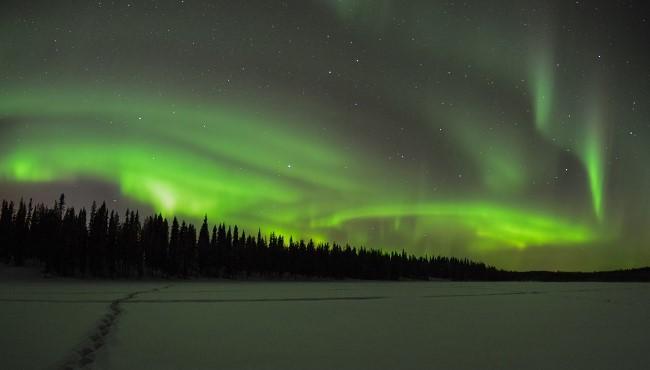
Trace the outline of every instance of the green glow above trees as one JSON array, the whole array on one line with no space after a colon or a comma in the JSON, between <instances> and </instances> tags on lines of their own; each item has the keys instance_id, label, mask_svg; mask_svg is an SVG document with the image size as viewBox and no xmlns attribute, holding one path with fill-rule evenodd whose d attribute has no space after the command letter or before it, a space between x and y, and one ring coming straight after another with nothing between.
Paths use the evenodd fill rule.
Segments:
<instances>
[{"instance_id":1,"label":"green glow above trees","mask_svg":"<svg viewBox=\"0 0 650 370\"><path fill-rule=\"evenodd\" d=\"M231 219L253 228L257 226L293 234L327 239L342 229L346 222L382 218L394 220L397 230L402 217L420 217L423 223L431 222L455 225L476 240L478 245L497 245L521 248L537 245L585 243L597 237L588 227L529 210L518 210L493 204L457 202L432 203L428 200L402 207L391 206L392 199L407 198L407 189L396 187L391 179L378 180L371 172L351 173L345 171L343 161L334 145L308 133L298 136L280 124L267 125L267 120L274 120L271 114L260 117L213 108L195 109L162 99L153 100L142 97L112 98L108 95L84 94L71 89L51 99L44 99L51 93L46 90L1 100L0 110L4 116L19 117L39 127L18 144L5 142L0 168L3 177L20 182L50 182L86 178L97 179L117 185L126 196L152 206L165 215L177 214L197 218L207 213L213 219ZM486 186L500 188L499 179L508 187L521 183L518 165L510 162L508 152L490 152L488 146L478 145L479 137L467 137L476 151L485 150ZM255 137L249 131L262 131L273 126L272 135ZM355 235L358 243L368 239L362 232ZM367 207L384 198L386 205ZM130 135L123 135L121 130L130 125ZM42 122L41 116L49 116L48 123Z\"/></svg>"},{"instance_id":2,"label":"green glow above trees","mask_svg":"<svg viewBox=\"0 0 650 370\"><path fill-rule=\"evenodd\" d=\"M337 214L328 219L318 222L313 226L340 226L350 221L365 219L392 217L416 217L428 222L454 227L461 226L471 235L475 237L474 243L480 246L493 245L505 245L518 248L553 244L568 245L579 244L597 240L600 236L589 227L569 220L564 220L553 215L501 205L477 202L471 203L460 201L422 204L424 203L405 205L385 205L374 207L344 211Z\"/></svg>"}]
</instances>

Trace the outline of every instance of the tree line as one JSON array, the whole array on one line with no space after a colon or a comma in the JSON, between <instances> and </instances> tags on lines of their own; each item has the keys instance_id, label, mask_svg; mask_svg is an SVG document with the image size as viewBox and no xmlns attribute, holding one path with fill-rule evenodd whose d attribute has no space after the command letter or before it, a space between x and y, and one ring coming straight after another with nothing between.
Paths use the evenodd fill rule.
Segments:
<instances>
[{"instance_id":1,"label":"tree line","mask_svg":"<svg viewBox=\"0 0 650 370\"><path fill-rule=\"evenodd\" d=\"M113 278L153 277L158 278L183 278L204 277L227 278L304 279L366 279L389 280L412 279L573 281L650 281L650 268L591 272L507 271L466 259L440 256L432 257L354 247L347 245L298 241L273 233L263 236L259 230L256 235L248 234L237 227L221 223L210 228L206 216L198 230L193 224L173 218L170 222L160 214L147 216L142 222L138 211L127 210L122 217L103 203L99 206L94 201L89 213L83 208L78 211L73 207L66 207L64 194L51 206L42 203L3 201L0 211L0 261L20 266L29 261L41 264L45 273L67 276Z\"/></svg>"},{"instance_id":2,"label":"tree line","mask_svg":"<svg viewBox=\"0 0 650 370\"><path fill-rule=\"evenodd\" d=\"M482 280L496 278L498 270L485 264L452 257L427 257L355 247L293 239L271 233L266 237L259 231L254 235L223 223L210 227L206 216L198 229L193 224L174 218L170 221L159 214L147 216L142 222L138 211L129 210L122 216L107 207L105 202L98 206L94 201L89 212L83 208L77 211L72 207L66 207L65 198L63 194L52 206L41 203L34 205L21 199L17 204L3 199L0 215L0 259L7 263L22 265L29 260L42 264L44 272L66 276L83 276L117 278L132 277L186 278L193 277L247 278L252 277L268 278L399 279L429 279L433 278Z\"/></svg>"}]
</instances>

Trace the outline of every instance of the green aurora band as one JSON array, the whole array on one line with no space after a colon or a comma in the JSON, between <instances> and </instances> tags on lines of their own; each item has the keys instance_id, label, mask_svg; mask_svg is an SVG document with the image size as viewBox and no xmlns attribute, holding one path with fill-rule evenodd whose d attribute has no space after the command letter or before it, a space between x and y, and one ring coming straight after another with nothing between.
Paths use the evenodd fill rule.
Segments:
<instances>
[{"instance_id":1,"label":"green aurora band","mask_svg":"<svg viewBox=\"0 0 650 370\"><path fill-rule=\"evenodd\" d=\"M143 203L166 215L178 215L198 219L206 214L212 219L231 219L249 228L261 226L265 229L324 240L329 239L345 228L345 222L383 218L398 220L404 217L416 217L422 222L458 227L472 237L471 246L479 248L490 245L521 248L530 246L554 244L568 245L585 243L596 239L599 235L588 226L530 209L525 210L503 204L469 203L463 200L455 202L432 199L425 202L397 205L388 197L372 194L382 188L372 184L383 182L385 187L391 188L386 179L342 176L343 163L333 144L327 144L314 135L297 136L276 122L273 138L250 135L268 123L269 115L262 118L226 109L191 107L162 99L151 100L141 96L111 98L110 94L84 93L71 90L63 94L37 90L29 93L6 96L0 102L0 115L40 128L33 133L23 134L19 125L13 135L24 138L17 146L4 141L0 172L4 179L20 182L50 182L89 178L116 184L125 195ZM509 184L512 180L501 174L488 180L488 186L500 176ZM124 125L132 126L130 136L121 135ZM368 239L362 235L350 242L365 243ZM185 122L183 127L174 122ZM197 134L186 128L191 126ZM342 199L332 204L337 197Z\"/></svg>"},{"instance_id":2,"label":"green aurora band","mask_svg":"<svg viewBox=\"0 0 650 370\"><path fill-rule=\"evenodd\" d=\"M350 220L393 217L417 217L439 222L450 225L461 225L472 231L479 239L483 239L479 243L485 246L494 245L522 248L532 245L559 244L569 245L593 241L598 235L588 227L565 220L559 219L555 216L536 213L519 209L490 204L453 202L449 203L442 202L438 203L402 205L398 206L386 205L379 207L343 211L324 221L316 222L313 226L318 227L322 226L331 227L339 226Z\"/></svg>"}]
</instances>

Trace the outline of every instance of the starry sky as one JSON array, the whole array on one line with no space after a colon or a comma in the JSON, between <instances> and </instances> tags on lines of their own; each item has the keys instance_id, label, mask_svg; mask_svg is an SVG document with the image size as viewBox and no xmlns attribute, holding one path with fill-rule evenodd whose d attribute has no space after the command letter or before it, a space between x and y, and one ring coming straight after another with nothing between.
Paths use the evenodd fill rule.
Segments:
<instances>
[{"instance_id":1,"label":"starry sky","mask_svg":"<svg viewBox=\"0 0 650 370\"><path fill-rule=\"evenodd\" d=\"M650 52L650 15L643 1L433 1L341 0L249 1L3 1L0 7L0 198L26 198L49 202L65 191L69 205L80 207L98 199L121 211L129 207L197 221L206 214L211 221L237 224L250 231L277 232L288 235L426 255L467 257L508 269L588 270L636 267L650 264Z\"/></svg>"}]
</instances>

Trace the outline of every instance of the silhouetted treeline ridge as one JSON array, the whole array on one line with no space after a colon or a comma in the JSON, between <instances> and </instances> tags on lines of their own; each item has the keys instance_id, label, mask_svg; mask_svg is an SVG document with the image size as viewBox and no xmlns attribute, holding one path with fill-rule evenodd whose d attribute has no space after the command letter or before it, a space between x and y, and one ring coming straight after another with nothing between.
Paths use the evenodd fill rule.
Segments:
<instances>
[{"instance_id":1,"label":"silhouetted treeline ridge","mask_svg":"<svg viewBox=\"0 0 650 370\"><path fill-rule=\"evenodd\" d=\"M193 224L174 218L170 221L159 214L146 217L142 222L138 212L129 210L122 217L102 203L99 207L95 201L88 212L83 208L78 211L65 205L65 196L61 196L52 206L20 200L17 204L3 199L0 214L0 260L22 266L27 260L41 262L45 272L67 276L84 276L118 278L142 277L178 278L201 277L241 278L256 277L276 279L287 278L381 279L386 280L409 279L498 280L530 280L563 281L574 280L650 281L650 269L626 270L594 273L512 272L500 270L482 263L451 257L433 257L408 255L403 251L399 253L325 243L288 239L273 233L264 237L259 230L256 235L247 234L236 226L216 225L210 227L206 216L198 230Z\"/></svg>"},{"instance_id":2,"label":"silhouetted treeline ridge","mask_svg":"<svg viewBox=\"0 0 650 370\"><path fill-rule=\"evenodd\" d=\"M198 229L192 224L174 218L170 221L159 214L146 217L142 222L138 211L127 210L123 216L107 208L106 203L92 205L89 212L82 208L78 211L65 205L65 199L63 195L51 206L22 201L17 202L3 201L0 216L0 258L6 262L21 266L27 260L35 260L43 264L45 272L69 276L116 277L209 277L242 278L253 276L268 278L292 278L419 279L439 278L460 279L493 279L497 269L465 259L442 257L418 257L404 253L389 253L378 250L301 240L295 241L273 233L264 237L259 230L256 235L247 234L236 226L216 225L209 227L207 216Z\"/></svg>"}]
</instances>

